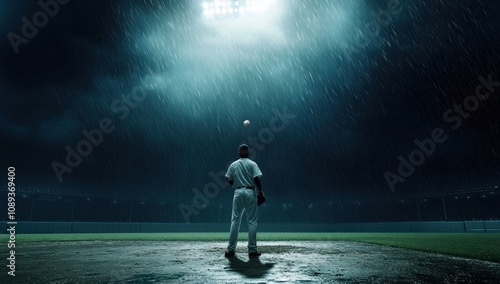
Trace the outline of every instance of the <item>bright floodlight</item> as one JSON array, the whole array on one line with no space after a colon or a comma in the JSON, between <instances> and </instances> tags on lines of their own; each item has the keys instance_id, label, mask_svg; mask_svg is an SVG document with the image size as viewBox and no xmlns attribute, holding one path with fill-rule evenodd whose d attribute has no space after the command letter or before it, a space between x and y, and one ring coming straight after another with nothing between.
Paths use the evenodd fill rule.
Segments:
<instances>
[{"instance_id":1,"label":"bright floodlight","mask_svg":"<svg viewBox=\"0 0 500 284\"><path fill-rule=\"evenodd\" d=\"M275 0L213 0L207 1L202 3L203 13L206 17L211 18L216 18L229 17L233 18L243 14L260 13L268 11Z\"/></svg>"}]
</instances>

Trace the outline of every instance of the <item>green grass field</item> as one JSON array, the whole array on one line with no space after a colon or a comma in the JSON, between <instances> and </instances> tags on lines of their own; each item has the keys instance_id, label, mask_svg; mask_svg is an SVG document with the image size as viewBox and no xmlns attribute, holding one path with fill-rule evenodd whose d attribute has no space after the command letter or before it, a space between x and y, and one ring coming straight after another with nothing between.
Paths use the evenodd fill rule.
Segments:
<instances>
[{"instance_id":1,"label":"green grass field","mask_svg":"<svg viewBox=\"0 0 500 284\"><path fill-rule=\"evenodd\" d=\"M438 253L500 263L500 234L466 233L258 233L258 241L285 241L289 240L298 241L302 240L319 241L347 241L369 243L434 253ZM109 240L122 241L126 240L149 241L227 241L228 233L93 233L89 234L16 234L16 242L69 241L84 241ZM0 242L6 243L9 235L0 235ZM240 235L239 240L246 240L246 235L243 231Z\"/></svg>"}]
</instances>

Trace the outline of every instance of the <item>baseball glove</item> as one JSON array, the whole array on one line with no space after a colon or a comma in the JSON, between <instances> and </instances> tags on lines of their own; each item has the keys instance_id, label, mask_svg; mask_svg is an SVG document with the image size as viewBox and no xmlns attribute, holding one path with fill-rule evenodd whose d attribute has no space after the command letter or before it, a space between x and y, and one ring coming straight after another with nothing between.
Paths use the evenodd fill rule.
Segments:
<instances>
[{"instance_id":1,"label":"baseball glove","mask_svg":"<svg viewBox=\"0 0 500 284\"><path fill-rule=\"evenodd\" d=\"M266 200L266 198L263 192L264 191L260 191L257 195L257 202L258 206L259 206L265 202Z\"/></svg>"}]
</instances>

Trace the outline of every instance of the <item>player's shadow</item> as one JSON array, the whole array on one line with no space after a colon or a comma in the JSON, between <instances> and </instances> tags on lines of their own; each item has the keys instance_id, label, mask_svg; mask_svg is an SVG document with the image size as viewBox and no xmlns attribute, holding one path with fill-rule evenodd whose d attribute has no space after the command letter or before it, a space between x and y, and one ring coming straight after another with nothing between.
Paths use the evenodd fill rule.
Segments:
<instances>
[{"instance_id":1,"label":"player's shadow","mask_svg":"<svg viewBox=\"0 0 500 284\"><path fill-rule=\"evenodd\" d=\"M236 257L229 257L230 266L230 270L239 273L248 278L260 278L267 274L270 269L274 267L274 263L268 263L264 264L260 261L259 257L249 257L248 263Z\"/></svg>"}]
</instances>

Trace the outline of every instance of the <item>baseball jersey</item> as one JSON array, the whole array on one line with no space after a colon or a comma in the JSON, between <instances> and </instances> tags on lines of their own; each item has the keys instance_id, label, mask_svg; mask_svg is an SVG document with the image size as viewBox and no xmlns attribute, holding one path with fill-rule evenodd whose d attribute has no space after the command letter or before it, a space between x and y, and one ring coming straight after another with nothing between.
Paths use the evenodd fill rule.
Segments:
<instances>
[{"instance_id":1,"label":"baseball jersey","mask_svg":"<svg viewBox=\"0 0 500 284\"><path fill-rule=\"evenodd\" d=\"M229 167L227 172L225 176L234 181L233 186L234 188L251 186L255 187L254 183L253 178L262 176L262 173L257 164L253 161L247 158L240 158L232 163Z\"/></svg>"}]
</instances>

